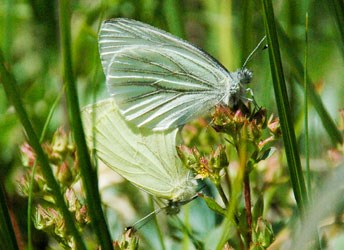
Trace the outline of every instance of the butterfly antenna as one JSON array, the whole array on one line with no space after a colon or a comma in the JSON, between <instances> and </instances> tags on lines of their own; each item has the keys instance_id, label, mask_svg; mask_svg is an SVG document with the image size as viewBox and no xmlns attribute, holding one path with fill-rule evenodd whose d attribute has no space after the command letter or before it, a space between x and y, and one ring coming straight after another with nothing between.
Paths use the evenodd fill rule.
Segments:
<instances>
[{"instance_id":1,"label":"butterfly antenna","mask_svg":"<svg viewBox=\"0 0 344 250\"><path fill-rule=\"evenodd\" d=\"M264 36L258 44L248 56L243 65L242 68L243 69L245 68L247 64L251 59L255 53L259 48L266 38L266 36Z\"/></svg>"},{"instance_id":2,"label":"butterfly antenna","mask_svg":"<svg viewBox=\"0 0 344 250\"><path fill-rule=\"evenodd\" d=\"M151 217L157 214L166 207L161 207L163 208L159 208L151 212L133 224L132 226L131 226L127 228L133 228L134 230L138 230L148 223L150 221Z\"/></svg>"}]
</instances>

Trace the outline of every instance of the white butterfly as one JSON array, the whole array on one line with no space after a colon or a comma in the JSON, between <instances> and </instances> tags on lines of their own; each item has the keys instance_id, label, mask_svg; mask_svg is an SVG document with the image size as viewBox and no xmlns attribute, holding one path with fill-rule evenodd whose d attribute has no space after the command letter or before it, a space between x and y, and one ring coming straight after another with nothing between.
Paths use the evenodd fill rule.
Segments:
<instances>
[{"instance_id":1,"label":"white butterfly","mask_svg":"<svg viewBox=\"0 0 344 250\"><path fill-rule=\"evenodd\" d=\"M211 108L220 103L232 107L241 99L245 99L246 84L250 82L252 74L249 70L242 68L233 73L228 71L214 58L195 46L164 31L134 20L119 18L121 19L113 19L103 22L99 34L99 47L103 69L105 73L108 90L116 101L122 115L137 126L150 128L157 131L181 126L191 120L208 112Z\"/></svg>"},{"instance_id":2,"label":"white butterfly","mask_svg":"<svg viewBox=\"0 0 344 250\"><path fill-rule=\"evenodd\" d=\"M195 189L196 183L192 177L189 170L184 167L176 152L176 140L178 129L159 132L153 132L149 129L143 128L138 128L133 124L128 124L120 114L113 98L85 107L82 112L83 122L87 141L90 148L95 147L97 157L104 163L132 183L149 193L157 197L166 199L173 203L172 205L184 204L192 199L196 193Z\"/></svg>"}]
</instances>

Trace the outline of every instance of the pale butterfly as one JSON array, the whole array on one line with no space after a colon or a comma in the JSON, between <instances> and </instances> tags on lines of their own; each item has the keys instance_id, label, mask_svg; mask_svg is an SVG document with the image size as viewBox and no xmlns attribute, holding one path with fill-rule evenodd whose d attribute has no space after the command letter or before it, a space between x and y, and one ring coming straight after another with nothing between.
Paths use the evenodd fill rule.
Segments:
<instances>
[{"instance_id":1,"label":"pale butterfly","mask_svg":"<svg viewBox=\"0 0 344 250\"><path fill-rule=\"evenodd\" d=\"M106 82L109 93L114 97L122 115L137 126L150 128L157 131L181 126L193 119L206 113L217 104L224 104L232 107L237 104L240 100L245 99L246 85L251 81L252 73L244 67L234 72L229 72L214 58L195 46L166 32L141 22L128 19L120 18L104 21L101 26L99 34L99 48L103 69L106 76Z\"/></svg>"},{"instance_id":2,"label":"pale butterfly","mask_svg":"<svg viewBox=\"0 0 344 250\"><path fill-rule=\"evenodd\" d=\"M130 124L121 116L113 97L85 107L82 111L82 116L87 142L90 148L95 147L96 155L103 163L114 170L136 186L156 197L169 200L169 208L175 206L178 213L178 206L183 204L193 199L196 193L195 189L197 185L189 170L184 167L176 152L176 145L178 129L158 132L154 132L145 128L137 128L134 124Z\"/></svg>"}]
</instances>

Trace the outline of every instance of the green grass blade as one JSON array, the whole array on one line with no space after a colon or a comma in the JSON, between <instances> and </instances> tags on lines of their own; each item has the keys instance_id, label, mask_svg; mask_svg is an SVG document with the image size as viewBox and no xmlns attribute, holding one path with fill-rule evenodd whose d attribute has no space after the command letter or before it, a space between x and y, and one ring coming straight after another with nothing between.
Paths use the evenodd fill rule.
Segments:
<instances>
[{"instance_id":1,"label":"green grass blade","mask_svg":"<svg viewBox=\"0 0 344 250\"><path fill-rule=\"evenodd\" d=\"M3 187L3 183L1 183L0 186L0 244L2 249L13 250L19 249L18 246L15 235L10 216L8 208L6 204L7 204L5 196Z\"/></svg>"},{"instance_id":2,"label":"green grass blade","mask_svg":"<svg viewBox=\"0 0 344 250\"><path fill-rule=\"evenodd\" d=\"M304 76L304 111L305 117L304 115L305 137L305 144L306 174L306 178L307 188L309 196L309 201L313 203L313 194L311 184L311 180L310 159L309 145L308 112L308 100L309 102L308 94L308 90L309 88L307 83L308 65L308 47L309 43L308 36L308 12L306 12L305 21L305 42L304 63L304 67L305 71ZM317 238L316 245L317 249L320 249L321 244L319 235L318 233Z\"/></svg>"},{"instance_id":3,"label":"green grass blade","mask_svg":"<svg viewBox=\"0 0 344 250\"><path fill-rule=\"evenodd\" d=\"M309 192L309 196L312 197L311 188L311 175L310 170L309 139L308 118L308 86L307 82L308 66L308 18L308 12L306 12L305 23L305 42L304 63L304 67L305 71L304 76L304 111L305 117L304 115L305 136L305 150L306 168L307 188Z\"/></svg>"},{"instance_id":4,"label":"green grass blade","mask_svg":"<svg viewBox=\"0 0 344 250\"><path fill-rule=\"evenodd\" d=\"M343 0L327 0L328 4L327 4L329 7L335 22L339 31L341 37L341 41L340 46L342 52L343 58L344 56L344 4Z\"/></svg>"},{"instance_id":5,"label":"green grass blade","mask_svg":"<svg viewBox=\"0 0 344 250\"><path fill-rule=\"evenodd\" d=\"M334 147L339 143L340 144L344 141L341 133L338 129L336 125L323 104L321 99L318 93L314 89L312 81L308 75L307 77L307 85L308 89L309 99L316 111L320 118L325 129L329 136ZM303 89L304 85L303 86L305 71L303 65L299 58L295 54L292 43L278 22L276 22L276 26L281 37L281 41L284 47L288 48L288 53L285 53L286 58L298 83Z\"/></svg>"},{"instance_id":6,"label":"green grass blade","mask_svg":"<svg viewBox=\"0 0 344 250\"><path fill-rule=\"evenodd\" d=\"M78 249L86 249L82 239L73 221L74 221L67 207L62 194L61 193L59 184L57 183L55 179L47 157L42 148L40 144L37 136L30 121L19 96L20 91L17 87L16 81L10 72L7 70L3 56L2 51L0 51L0 75L4 88L7 97L14 107L19 118L25 130L29 143L37 154L37 158L40 163L41 169L44 177L50 185L51 191L55 198L56 204L61 210L61 212L65 220L66 226L71 234L74 238Z\"/></svg>"},{"instance_id":7,"label":"green grass blade","mask_svg":"<svg viewBox=\"0 0 344 250\"><path fill-rule=\"evenodd\" d=\"M75 81L72 70L71 49L70 18L70 3L66 0L61 0L59 3L61 41L63 60L64 65L63 70L64 78L66 86L66 96L69 113L69 117L73 134L76 144L81 175L86 192L86 196L89 212L92 222L93 228L97 236L102 249L112 249L112 242L110 234L108 230L101 204L101 201L99 193L98 184L97 169L93 169L86 142L83 128L81 120L79 104Z\"/></svg>"},{"instance_id":8,"label":"green grass blade","mask_svg":"<svg viewBox=\"0 0 344 250\"><path fill-rule=\"evenodd\" d=\"M292 122L291 112L288 99L286 86L284 76L280 54L279 46L275 24L275 19L271 0L262 0L264 21L267 38L269 49L269 56L274 90L283 137L283 138L288 165L290 176L295 198L300 212L302 213L308 201L308 197L305 183L302 171L301 163L296 140L294 129Z\"/></svg>"},{"instance_id":9,"label":"green grass blade","mask_svg":"<svg viewBox=\"0 0 344 250\"><path fill-rule=\"evenodd\" d=\"M252 21L253 17L252 13L254 12L254 1L248 0L243 0L241 4L242 4L241 23L242 38L240 44L241 44L240 65L243 65L247 57L251 51L253 46L254 36L254 32L252 32L252 25L253 27Z\"/></svg>"},{"instance_id":10,"label":"green grass blade","mask_svg":"<svg viewBox=\"0 0 344 250\"><path fill-rule=\"evenodd\" d=\"M36 171L37 164L36 160L32 169L32 173L30 181L29 192L28 200L27 217L27 229L28 237L27 235L28 241L28 248L29 250L33 249L32 242L31 218L32 209L33 189L35 179L34 179ZM46 134L48 127L58 104L60 102L62 95L62 91L56 98L49 112L48 116L46 120L40 137L39 142L42 143Z\"/></svg>"},{"instance_id":11,"label":"green grass blade","mask_svg":"<svg viewBox=\"0 0 344 250\"><path fill-rule=\"evenodd\" d=\"M173 34L177 36L185 39L185 35L183 23L183 15L181 15L181 9L182 5L181 5L179 0L178 1L174 0L164 0L163 2L163 6L166 22L168 26L168 30Z\"/></svg>"}]
</instances>

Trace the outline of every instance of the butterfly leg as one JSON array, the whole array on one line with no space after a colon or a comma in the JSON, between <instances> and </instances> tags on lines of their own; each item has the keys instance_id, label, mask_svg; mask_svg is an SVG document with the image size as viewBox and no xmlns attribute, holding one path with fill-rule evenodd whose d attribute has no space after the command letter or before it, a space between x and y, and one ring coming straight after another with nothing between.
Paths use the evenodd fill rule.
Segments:
<instances>
[{"instance_id":1,"label":"butterfly leg","mask_svg":"<svg viewBox=\"0 0 344 250\"><path fill-rule=\"evenodd\" d=\"M254 97L254 94L252 89L250 88L246 88L246 92L248 92L250 94L251 98L245 98L246 100L253 103L255 107L255 108L259 109L259 107Z\"/></svg>"}]
</instances>

